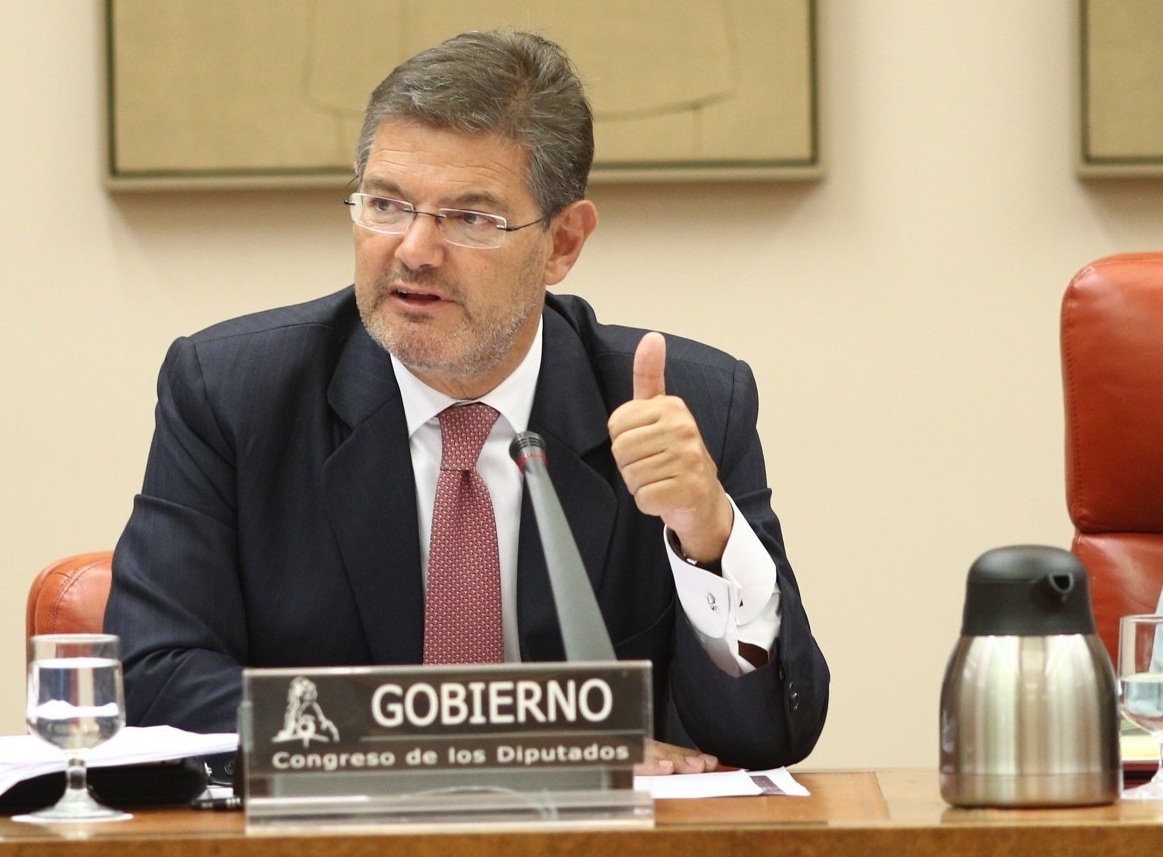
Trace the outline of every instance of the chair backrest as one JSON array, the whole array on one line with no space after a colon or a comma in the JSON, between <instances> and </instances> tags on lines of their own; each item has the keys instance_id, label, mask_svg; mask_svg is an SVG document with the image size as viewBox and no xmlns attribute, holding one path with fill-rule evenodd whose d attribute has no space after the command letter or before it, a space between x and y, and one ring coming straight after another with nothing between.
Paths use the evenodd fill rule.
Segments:
<instances>
[{"instance_id":1,"label":"chair backrest","mask_svg":"<svg viewBox=\"0 0 1163 857\"><path fill-rule=\"evenodd\" d=\"M1163 253L1117 255L1098 260L1077 273L1066 290L1061 311L1061 341L1065 410L1067 506L1075 529L1072 549L1088 568L1094 612L1100 636L1114 660L1117 656L1119 617L1133 613L1154 613L1163 587Z\"/></svg>"},{"instance_id":2,"label":"chair backrest","mask_svg":"<svg viewBox=\"0 0 1163 857\"><path fill-rule=\"evenodd\" d=\"M26 632L28 636L53 633L98 632L102 630L105 607L111 584L112 551L100 551L69 556L48 565L36 576L29 590L26 614Z\"/></svg>"}]
</instances>

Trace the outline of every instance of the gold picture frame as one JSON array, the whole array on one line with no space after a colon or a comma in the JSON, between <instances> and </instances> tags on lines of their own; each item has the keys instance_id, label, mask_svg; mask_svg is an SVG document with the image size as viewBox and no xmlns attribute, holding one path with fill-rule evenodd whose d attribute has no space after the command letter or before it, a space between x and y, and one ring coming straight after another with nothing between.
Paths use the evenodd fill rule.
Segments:
<instances>
[{"instance_id":1,"label":"gold picture frame","mask_svg":"<svg viewBox=\"0 0 1163 857\"><path fill-rule=\"evenodd\" d=\"M1163 4L1157 0L1079 0L1078 150L1077 171L1084 178L1163 176Z\"/></svg>"},{"instance_id":2,"label":"gold picture frame","mask_svg":"<svg viewBox=\"0 0 1163 857\"><path fill-rule=\"evenodd\" d=\"M580 5L546 0L426 0L105 0L107 59L107 184L112 190L341 186L351 177L351 160L367 95L392 66L413 53L460 31L506 26L534 30L562 42L580 70L595 110L595 181L762 180L815 178L822 174L819 138L815 0L594 0Z\"/></svg>"}]
</instances>

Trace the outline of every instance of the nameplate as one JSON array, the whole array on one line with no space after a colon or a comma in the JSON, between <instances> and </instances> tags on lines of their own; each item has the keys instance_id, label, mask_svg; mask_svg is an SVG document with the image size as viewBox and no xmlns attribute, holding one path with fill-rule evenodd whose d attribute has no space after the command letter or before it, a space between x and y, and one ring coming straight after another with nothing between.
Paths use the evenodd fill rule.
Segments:
<instances>
[{"instance_id":1,"label":"nameplate","mask_svg":"<svg viewBox=\"0 0 1163 857\"><path fill-rule=\"evenodd\" d=\"M542 663L455 667L369 667L244 670L240 730L245 755L248 820L285 818L356 819L508 818L529 807L528 795L536 794L541 810L546 799L556 807L578 804L601 807L598 817L609 818L610 808L640 813L641 800L627 800L634 764L642 760L652 726L650 663L629 661L601 663Z\"/></svg>"}]
</instances>

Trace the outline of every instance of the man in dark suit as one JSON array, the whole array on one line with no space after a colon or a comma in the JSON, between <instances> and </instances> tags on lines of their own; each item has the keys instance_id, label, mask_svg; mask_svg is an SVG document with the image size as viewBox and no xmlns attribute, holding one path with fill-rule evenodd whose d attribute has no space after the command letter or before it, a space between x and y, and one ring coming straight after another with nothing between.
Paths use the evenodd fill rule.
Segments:
<instances>
[{"instance_id":1,"label":"man in dark suit","mask_svg":"<svg viewBox=\"0 0 1163 857\"><path fill-rule=\"evenodd\" d=\"M656 735L670 742L650 745L647 771L707 771L722 762L755 768L787 764L806 757L823 728L829 673L809 628L770 499L756 427L758 395L747 365L697 342L598 323L583 300L545 292L566 277L598 219L585 193L593 150L591 112L576 76L559 47L528 33L473 33L450 40L402 64L372 94L358 151L352 208L356 263L355 287L309 303L228 321L173 344L160 374L157 424L143 488L117 550L106 628L122 637L129 721L136 724L166 723L198 731L234 731L242 666L418 664L426 660L425 596L441 435L439 412L466 402L484 402L499 413L476 465L495 506L504 660L560 660L565 656L540 545L518 472L505 453L509 440L527 427L546 438L548 466L619 658L649 658L654 664Z\"/></svg>"}]
</instances>

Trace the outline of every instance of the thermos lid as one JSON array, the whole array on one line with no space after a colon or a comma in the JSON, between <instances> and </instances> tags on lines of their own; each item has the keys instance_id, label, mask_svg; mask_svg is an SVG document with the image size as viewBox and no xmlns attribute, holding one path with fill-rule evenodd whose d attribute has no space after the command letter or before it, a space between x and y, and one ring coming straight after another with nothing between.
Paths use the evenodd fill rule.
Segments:
<instances>
[{"instance_id":1,"label":"thermos lid","mask_svg":"<svg viewBox=\"0 0 1163 857\"><path fill-rule=\"evenodd\" d=\"M1096 633L1090 601L1087 573L1080 560L1068 551L1056 547L1026 545L997 548L983 554L972 564L968 576L962 628L962 636L1039 636Z\"/></svg>"}]
</instances>

